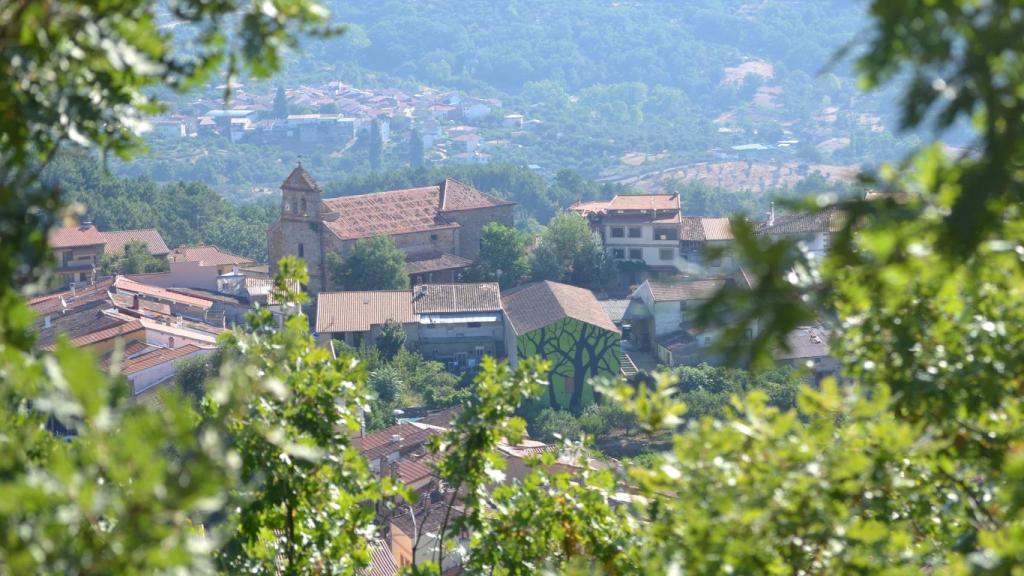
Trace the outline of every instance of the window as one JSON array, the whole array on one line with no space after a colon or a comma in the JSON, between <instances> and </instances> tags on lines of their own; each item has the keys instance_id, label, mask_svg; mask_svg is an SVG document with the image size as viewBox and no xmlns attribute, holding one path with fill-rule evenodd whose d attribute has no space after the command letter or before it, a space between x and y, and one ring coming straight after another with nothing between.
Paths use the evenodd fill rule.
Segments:
<instances>
[{"instance_id":1,"label":"window","mask_svg":"<svg viewBox=\"0 0 1024 576\"><path fill-rule=\"evenodd\" d=\"M297 250L298 256L300 258L304 258L304 246L301 242L300 244L299 242Z\"/></svg>"},{"instance_id":2,"label":"window","mask_svg":"<svg viewBox=\"0 0 1024 576\"><path fill-rule=\"evenodd\" d=\"M624 238L624 227L611 227L611 237L616 238Z\"/></svg>"},{"instance_id":3,"label":"window","mask_svg":"<svg viewBox=\"0 0 1024 576\"><path fill-rule=\"evenodd\" d=\"M687 301L684 300L679 302L679 308L681 312L685 312L687 310L688 306Z\"/></svg>"},{"instance_id":4,"label":"window","mask_svg":"<svg viewBox=\"0 0 1024 576\"><path fill-rule=\"evenodd\" d=\"M635 260L643 260L642 254L642 250L635 248L629 250L629 255L630 259Z\"/></svg>"},{"instance_id":5,"label":"window","mask_svg":"<svg viewBox=\"0 0 1024 576\"><path fill-rule=\"evenodd\" d=\"M670 248L660 248L659 251L659 259L663 261L670 261L674 259L674 249Z\"/></svg>"},{"instance_id":6,"label":"window","mask_svg":"<svg viewBox=\"0 0 1024 576\"><path fill-rule=\"evenodd\" d=\"M665 240L676 241L679 239L678 230L674 228L657 228L654 233L655 239L658 240Z\"/></svg>"},{"instance_id":7,"label":"window","mask_svg":"<svg viewBox=\"0 0 1024 576\"><path fill-rule=\"evenodd\" d=\"M614 259L618 259L620 260L625 259L625 250L620 248L621 249L614 249L612 250L612 254Z\"/></svg>"},{"instance_id":8,"label":"window","mask_svg":"<svg viewBox=\"0 0 1024 576\"><path fill-rule=\"evenodd\" d=\"M301 207L300 211L303 215L307 213L307 202L305 198L302 198L300 202Z\"/></svg>"},{"instance_id":9,"label":"window","mask_svg":"<svg viewBox=\"0 0 1024 576\"><path fill-rule=\"evenodd\" d=\"M479 322L470 322L466 325L470 328L477 328L481 327L481 323Z\"/></svg>"},{"instance_id":10,"label":"window","mask_svg":"<svg viewBox=\"0 0 1024 576\"><path fill-rule=\"evenodd\" d=\"M438 239L438 235L436 234L431 234L430 237L430 241L432 242L436 242Z\"/></svg>"},{"instance_id":11,"label":"window","mask_svg":"<svg viewBox=\"0 0 1024 576\"><path fill-rule=\"evenodd\" d=\"M642 228L638 227L628 227L628 238L642 238Z\"/></svg>"}]
</instances>

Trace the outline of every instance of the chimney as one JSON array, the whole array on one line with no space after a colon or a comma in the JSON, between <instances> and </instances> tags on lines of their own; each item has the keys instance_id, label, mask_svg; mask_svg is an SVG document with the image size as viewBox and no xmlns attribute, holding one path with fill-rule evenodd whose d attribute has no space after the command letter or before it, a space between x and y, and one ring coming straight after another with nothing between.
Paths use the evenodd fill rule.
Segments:
<instances>
[{"instance_id":1,"label":"chimney","mask_svg":"<svg viewBox=\"0 0 1024 576\"><path fill-rule=\"evenodd\" d=\"M395 444L399 444L402 442L402 438L400 434L393 434L391 438L392 443Z\"/></svg>"},{"instance_id":2,"label":"chimney","mask_svg":"<svg viewBox=\"0 0 1024 576\"><path fill-rule=\"evenodd\" d=\"M73 280L70 284L70 289L72 298L76 297L76 284Z\"/></svg>"}]
</instances>

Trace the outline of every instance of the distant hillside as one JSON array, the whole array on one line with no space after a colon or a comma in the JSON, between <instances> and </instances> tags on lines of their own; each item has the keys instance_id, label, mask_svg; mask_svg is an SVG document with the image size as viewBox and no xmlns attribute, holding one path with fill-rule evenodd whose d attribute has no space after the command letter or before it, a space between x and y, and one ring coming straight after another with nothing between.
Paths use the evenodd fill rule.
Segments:
<instances>
[{"instance_id":1,"label":"distant hillside","mask_svg":"<svg viewBox=\"0 0 1024 576\"><path fill-rule=\"evenodd\" d=\"M246 92L272 95L277 87L324 86L331 80L370 89L399 88L412 95L423 86L501 101L501 105L474 123L484 161L530 166L548 178L562 169L573 169L588 178L615 181L653 180L659 175L706 163L757 163L772 167L814 165L863 166L899 156L914 140L895 133L895 99L891 90L865 95L858 91L847 62L830 63L839 49L857 38L868 22L861 0L683 0L679 1L517 0L327 0L337 22L349 25L342 38L306 40L301 54L291 54L283 72L270 83L246 83ZM242 144L186 141L156 144L153 156L119 169L125 175L149 175L158 180L201 179L238 198L250 198L258 188L271 188L300 152L326 181L366 173L371 168L366 146L308 151ZM381 162L385 170L406 166L412 129L423 130L421 124L395 121ZM723 183L743 181L745 189L770 187L773 183L734 174L719 178ZM526 129L511 128L500 119L507 113L522 113ZM447 149L427 158L442 164L464 161ZM463 120L451 120L448 126L427 128L446 138L445 130ZM211 84L205 96L216 98L223 90Z\"/></svg>"}]
</instances>

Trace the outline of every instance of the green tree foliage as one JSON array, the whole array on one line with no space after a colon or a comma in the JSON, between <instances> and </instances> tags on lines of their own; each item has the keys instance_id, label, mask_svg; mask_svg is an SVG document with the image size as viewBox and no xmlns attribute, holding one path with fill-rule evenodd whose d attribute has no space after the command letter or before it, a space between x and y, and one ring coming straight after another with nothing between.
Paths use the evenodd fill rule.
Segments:
<instances>
[{"instance_id":1,"label":"green tree foliage","mask_svg":"<svg viewBox=\"0 0 1024 576\"><path fill-rule=\"evenodd\" d=\"M232 79L240 68L261 77L278 68L280 48L295 43L298 32L326 32L323 7L306 0L284 0L272 14L258 6L230 1L211 4L185 0L168 12L149 2L133 1L105 4L71 1L56 3L33 1L0 4L0 110L0 344L0 434L3 438L0 570L14 574L85 573L140 574L167 572L202 573L213 569L208 550L221 540L199 528L221 509L226 489L236 477L230 450L218 439L216 420L198 424L188 402L171 393L158 411L128 400L126 382L100 375L90 352L72 349L64 339L52 354L31 352L31 315L17 293L38 279L46 262L46 230L64 214L58 189L40 180L40 173L59 148L72 142L128 155L136 141L133 133L143 115L161 109L153 96L160 86L180 90L204 81L224 65ZM194 24L198 32L185 53L170 35L181 24ZM75 433L68 443L54 436L52 429ZM238 42L224 42L225 34Z\"/></svg>"},{"instance_id":2,"label":"green tree foliage","mask_svg":"<svg viewBox=\"0 0 1024 576\"><path fill-rule=\"evenodd\" d=\"M207 382L218 374L222 358L219 348L215 353L205 356L195 356L178 362L175 366L174 382L178 390L183 396L192 400L194 406L198 408L206 393Z\"/></svg>"},{"instance_id":3,"label":"green tree foliage","mask_svg":"<svg viewBox=\"0 0 1024 576\"><path fill-rule=\"evenodd\" d=\"M357 240L348 255L343 258L334 253L327 254L328 273L334 286L346 290L387 290L408 289L409 279L405 269L405 254L397 248L392 238L385 236L379 236L372 238Z\"/></svg>"},{"instance_id":4,"label":"green tree foliage","mask_svg":"<svg viewBox=\"0 0 1024 576\"><path fill-rule=\"evenodd\" d=\"M480 243L480 252L476 262L469 272L471 278L477 281L498 282L503 289L519 284L528 271L525 249L526 241L523 235L514 229L492 221L483 228Z\"/></svg>"},{"instance_id":5,"label":"green tree foliage","mask_svg":"<svg viewBox=\"0 0 1024 576\"><path fill-rule=\"evenodd\" d=\"M371 389L375 391L378 399L385 404L389 405L393 405L395 401L401 398L405 392L406 388L399 370L390 365L385 365L371 372L368 380L368 384Z\"/></svg>"},{"instance_id":6,"label":"green tree foliage","mask_svg":"<svg viewBox=\"0 0 1024 576\"><path fill-rule=\"evenodd\" d=\"M366 400L361 383L366 375L348 358L332 359L328 351L317 346L309 333L308 319L299 313L286 319L282 326L266 308L250 313L248 331L232 333L225 342L224 377L208 396L227 400L207 403L207 418L222 419L240 461L240 485L230 494L235 512L228 517L228 541L218 556L219 565L228 572L279 572L298 575L320 571L348 574L366 562L364 531L373 519L373 510L359 504L381 498L388 486L373 478L365 462L351 443L352 434L359 429L358 409ZM290 257L282 259L274 290L275 298L286 305L303 303L305 295L289 290L288 279L309 282L303 263ZM256 386L244 386L254 368L261 376Z\"/></svg>"},{"instance_id":7,"label":"green tree foliage","mask_svg":"<svg viewBox=\"0 0 1024 576\"><path fill-rule=\"evenodd\" d=\"M389 361L393 359L398 352L403 348L407 336L405 330L401 324L393 320L388 320L384 325L380 333L377 338L377 347L385 361Z\"/></svg>"},{"instance_id":8,"label":"green tree foliage","mask_svg":"<svg viewBox=\"0 0 1024 576\"><path fill-rule=\"evenodd\" d=\"M410 168L419 169L423 167L424 163L424 143L422 136L418 130L412 130L409 137L408 150L409 157L408 161Z\"/></svg>"},{"instance_id":9,"label":"green tree foliage","mask_svg":"<svg viewBox=\"0 0 1024 576\"><path fill-rule=\"evenodd\" d=\"M287 97L284 88L279 85L275 94L273 105L273 113L275 118L282 119L286 118L289 115Z\"/></svg>"},{"instance_id":10,"label":"green tree foliage","mask_svg":"<svg viewBox=\"0 0 1024 576\"><path fill-rule=\"evenodd\" d=\"M367 145L371 170L375 172L380 171L384 144L379 120L373 120L368 137Z\"/></svg>"},{"instance_id":11,"label":"green tree foliage","mask_svg":"<svg viewBox=\"0 0 1024 576\"><path fill-rule=\"evenodd\" d=\"M268 198L240 205L230 203L209 187L198 182L158 184L147 178L117 178L106 172L94 156L81 150L63 150L43 171L43 183L60 187L68 201L79 203L85 211L83 217L94 222L102 231L141 228L156 228L170 247L201 242L216 245L230 252L265 262L267 255L266 229L279 216L279 202Z\"/></svg>"},{"instance_id":12,"label":"green tree foliage","mask_svg":"<svg viewBox=\"0 0 1024 576\"><path fill-rule=\"evenodd\" d=\"M104 275L149 273L156 272L161 272L169 270L169 262L164 258L155 257L151 255L147 244L141 241L132 241L125 244L123 254L105 254L101 260L101 270Z\"/></svg>"},{"instance_id":13,"label":"green tree foliage","mask_svg":"<svg viewBox=\"0 0 1024 576\"><path fill-rule=\"evenodd\" d=\"M586 219L574 212L563 212L554 217L542 235L531 264L531 275L534 280L545 280L562 281L588 288L599 288L607 279L611 267L605 256L601 240L592 232Z\"/></svg>"},{"instance_id":14,"label":"green tree foliage","mask_svg":"<svg viewBox=\"0 0 1024 576\"><path fill-rule=\"evenodd\" d=\"M564 440L576 440L580 438L581 427L575 416L569 411L554 409L549 407L542 410L533 422L534 436L546 442L560 442Z\"/></svg>"}]
</instances>

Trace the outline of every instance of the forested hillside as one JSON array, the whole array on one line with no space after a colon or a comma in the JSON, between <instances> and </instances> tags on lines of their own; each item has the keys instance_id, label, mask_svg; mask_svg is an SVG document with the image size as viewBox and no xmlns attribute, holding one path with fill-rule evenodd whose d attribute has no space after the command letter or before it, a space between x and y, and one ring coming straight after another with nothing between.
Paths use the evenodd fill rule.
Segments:
<instances>
[{"instance_id":1,"label":"forested hillside","mask_svg":"<svg viewBox=\"0 0 1024 576\"><path fill-rule=\"evenodd\" d=\"M107 173L102 165L86 152L66 151L48 166L44 174L44 181L59 186L64 192L66 201L80 203L85 211L80 220L94 222L100 230L115 230L156 227L170 248L202 242L216 245L229 251L261 262L266 260L266 230L279 211L278 201L269 199L237 205L224 199L213 189L201 182L177 182L158 184L147 178L120 178Z\"/></svg>"},{"instance_id":2,"label":"forested hillside","mask_svg":"<svg viewBox=\"0 0 1024 576\"><path fill-rule=\"evenodd\" d=\"M348 26L340 38L303 40L303 56L287 56L283 72L271 82L244 81L247 93L273 94L277 87L323 86L332 81L374 90L401 89L411 94L425 87L500 101L500 105L478 124L482 152L490 161L528 165L550 178L567 167L589 178L618 179L701 163L731 159L793 168L811 163L855 167L898 156L913 140L897 134L892 92L858 93L847 61L832 62L837 52L864 28L863 2L802 0L645 2L555 1L380 2L357 0L329 2L334 21ZM298 155L325 180L372 172L366 141L345 148L320 146L305 150L213 140L157 140L151 155L117 168L122 174L166 180L202 180L235 197L249 198L254 188L270 188ZM391 140L383 148L381 164L386 171L410 164L408 146L418 122L392 117ZM524 130L510 130L500 122L506 113L521 113L528 124ZM726 177L727 187L764 190L773 183L740 183ZM203 91L206 98L219 98L224 86L212 83ZM450 148L433 163L460 163ZM292 107L294 113L327 112L309 105ZM172 101L172 111L189 108L194 101ZM756 148L735 152L732 146Z\"/></svg>"}]
</instances>

